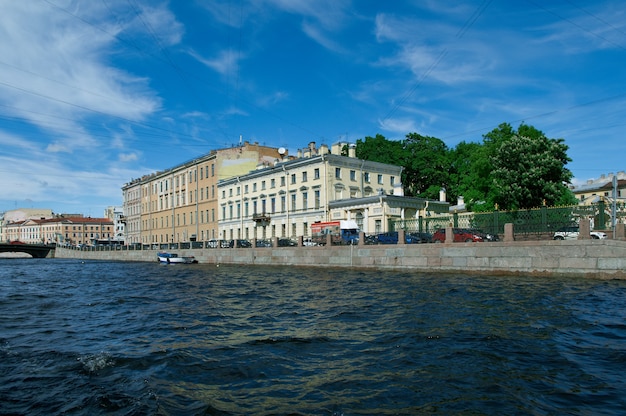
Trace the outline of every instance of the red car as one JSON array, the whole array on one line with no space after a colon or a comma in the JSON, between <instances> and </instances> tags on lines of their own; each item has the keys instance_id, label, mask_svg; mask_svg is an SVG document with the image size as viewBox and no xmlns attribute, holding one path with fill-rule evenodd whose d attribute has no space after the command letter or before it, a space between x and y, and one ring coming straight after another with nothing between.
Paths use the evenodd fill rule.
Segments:
<instances>
[{"instance_id":1,"label":"red car","mask_svg":"<svg viewBox=\"0 0 626 416\"><path fill-rule=\"evenodd\" d=\"M484 241L483 236L477 233L473 230L460 228L453 228L453 242L480 242ZM439 229L433 234L432 238L432 242L437 243L441 243L445 242L445 229Z\"/></svg>"}]
</instances>

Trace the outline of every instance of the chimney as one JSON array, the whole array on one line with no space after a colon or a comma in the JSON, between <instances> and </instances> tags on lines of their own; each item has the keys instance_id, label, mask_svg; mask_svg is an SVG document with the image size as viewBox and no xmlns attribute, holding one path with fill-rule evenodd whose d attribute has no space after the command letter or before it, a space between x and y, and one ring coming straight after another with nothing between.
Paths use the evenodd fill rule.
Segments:
<instances>
[{"instance_id":1,"label":"chimney","mask_svg":"<svg viewBox=\"0 0 626 416\"><path fill-rule=\"evenodd\" d=\"M403 188L401 184L400 183L396 183L395 185L394 183L393 194L395 196L404 196Z\"/></svg>"},{"instance_id":2,"label":"chimney","mask_svg":"<svg viewBox=\"0 0 626 416\"><path fill-rule=\"evenodd\" d=\"M446 197L446 192L445 188L441 188L439 194L439 201L442 202L446 202L447 196Z\"/></svg>"}]
</instances>

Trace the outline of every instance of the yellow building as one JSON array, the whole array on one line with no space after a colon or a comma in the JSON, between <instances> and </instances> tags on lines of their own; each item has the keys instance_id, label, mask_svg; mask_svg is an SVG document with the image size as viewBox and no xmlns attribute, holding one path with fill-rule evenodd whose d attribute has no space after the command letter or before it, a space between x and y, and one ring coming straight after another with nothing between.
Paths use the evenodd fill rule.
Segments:
<instances>
[{"instance_id":1,"label":"yellow building","mask_svg":"<svg viewBox=\"0 0 626 416\"><path fill-rule=\"evenodd\" d=\"M602 199L612 201L614 190L616 194L616 201L621 202L626 202L626 174L623 170L616 174L610 173L607 175L601 175L600 178L593 180L588 180L585 184L569 187L581 205L590 205L598 202Z\"/></svg>"},{"instance_id":2,"label":"yellow building","mask_svg":"<svg viewBox=\"0 0 626 416\"><path fill-rule=\"evenodd\" d=\"M146 245L200 241L218 237L218 206L217 183L221 179L244 174L271 163L284 156L278 149L245 142L241 145L215 151L172 168L136 179L125 185L122 189L124 197L124 221L126 225L126 244L140 243Z\"/></svg>"}]
</instances>

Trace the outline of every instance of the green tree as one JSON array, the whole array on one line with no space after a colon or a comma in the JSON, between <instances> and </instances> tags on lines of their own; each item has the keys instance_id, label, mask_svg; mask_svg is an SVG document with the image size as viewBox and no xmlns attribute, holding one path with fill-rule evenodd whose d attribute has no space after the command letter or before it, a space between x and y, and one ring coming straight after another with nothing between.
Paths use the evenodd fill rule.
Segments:
<instances>
[{"instance_id":1,"label":"green tree","mask_svg":"<svg viewBox=\"0 0 626 416\"><path fill-rule=\"evenodd\" d=\"M491 174L492 166L485 146L479 143L462 141L453 149L449 153L449 181L447 189L448 198L450 202L456 201L459 196L463 196L467 209L475 211L482 211L487 209L491 209L494 205L493 201L489 200L489 193L492 186L492 179Z\"/></svg>"},{"instance_id":2,"label":"green tree","mask_svg":"<svg viewBox=\"0 0 626 416\"><path fill-rule=\"evenodd\" d=\"M521 126L516 134L504 140L500 141L491 157L493 185L492 195L494 201L503 209L519 209L539 207L543 204L550 205L555 205L567 203L575 203L573 195L566 185L571 182L572 174L565 166L571 160L567 155L568 146L564 144L564 139L549 139L539 131L528 126ZM521 131L529 136L519 134Z\"/></svg>"},{"instance_id":3,"label":"green tree","mask_svg":"<svg viewBox=\"0 0 626 416\"><path fill-rule=\"evenodd\" d=\"M406 194L410 196L417 196L432 199L438 199L440 190L446 187L448 180L449 165L448 148L444 142L438 138L427 136L423 136L416 133L408 133L403 144L405 160L403 165L405 169L404 186Z\"/></svg>"},{"instance_id":4,"label":"green tree","mask_svg":"<svg viewBox=\"0 0 626 416\"><path fill-rule=\"evenodd\" d=\"M390 164L398 166L402 166L405 159L404 154L404 150L401 142L388 140L383 136L378 134L374 137L367 136L364 140L358 139L356 143L356 157L360 159Z\"/></svg>"}]
</instances>

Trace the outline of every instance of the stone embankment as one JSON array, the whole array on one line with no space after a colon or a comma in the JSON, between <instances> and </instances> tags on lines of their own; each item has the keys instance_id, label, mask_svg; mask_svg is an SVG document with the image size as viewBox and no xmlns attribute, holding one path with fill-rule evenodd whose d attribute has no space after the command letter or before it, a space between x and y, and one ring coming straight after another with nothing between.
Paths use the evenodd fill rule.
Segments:
<instances>
[{"instance_id":1,"label":"stone embankment","mask_svg":"<svg viewBox=\"0 0 626 416\"><path fill-rule=\"evenodd\" d=\"M626 241L582 239L567 241L527 241L523 242L509 241L482 243L466 243L375 245L303 247L287 247L191 249L171 250L182 256L195 256L199 263L216 265L225 264L352 268L379 270L383 269L426 272L460 272L466 274L521 275L585 277L609 279L626 279ZM56 258L72 258L88 260L157 262L156 250L133 250L85 251L56 248Z\"/></svg>"}]
</instances>

